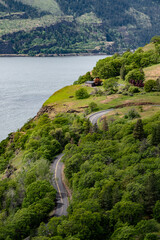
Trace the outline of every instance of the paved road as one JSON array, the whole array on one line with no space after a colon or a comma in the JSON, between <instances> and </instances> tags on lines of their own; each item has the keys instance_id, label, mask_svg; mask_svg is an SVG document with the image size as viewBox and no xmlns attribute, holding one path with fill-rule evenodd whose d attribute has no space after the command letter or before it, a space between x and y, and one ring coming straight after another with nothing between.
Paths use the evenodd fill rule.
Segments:
<instances>
[{"instance_id":1,"label":"paved road","mask_svg":"<svg viewBox=\"0 0 160 240\"><path fill-rule=\"evenodd\" d=\"M62 164L61 160L64 154L63 155L62 153L58 155L54 161L51 166L51 171L53 172L53 176L52 181L53 179L53 184L54 186L57 191L56 202L56 207L54 215L58 217L63 215L67 215L67 209L69 204L68 200L67 193L66 189L62 181L62 176L63 162Z\"/></svg>"},{"instance_id":2,"label":"paved road","mask_svg":"<svg viewBox=\"0 0 160 240\"><path fill-rule=\"evenodd\" d=\"M109 110L104 110L97 112L94 113L88 116L88 118L91 122L93 125L97 123L98 119L104 115L114 110L115 109L107 109Z\"/></svg>"},{"instance_id":3,"label":"paved road","mask_svg":"<svg viewBox=\"0 0 160 240\"><path fill-rule=\"evenodd\" d=\"M59 154L51 165L51 170L53 173L53 179L52 177L54 187L57 191L56 202L57 203L54 215L58 217L63 215L67 215L67 209L69 204L67 195L67 191L62 181L62 173L63 165L64 165L61 161L63 154L61 154L63 153ZM106 114L112 111L114 109L107 109L109 110L105 110L94 113L89 116L88 117L92 124L98 123L97 122L97 120L105 114Z\"/></svg>"}]
</instances>

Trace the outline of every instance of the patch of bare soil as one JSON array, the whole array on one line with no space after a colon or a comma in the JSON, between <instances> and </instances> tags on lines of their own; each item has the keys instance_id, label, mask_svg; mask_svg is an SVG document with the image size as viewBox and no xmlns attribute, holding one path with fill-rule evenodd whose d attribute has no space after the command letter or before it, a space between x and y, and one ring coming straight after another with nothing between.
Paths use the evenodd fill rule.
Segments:
<instances>
[{"instance_id":1,"label":"patch of bare soil","mask_svg":"<svg viewBox=\"0 0 160 240\"><path fill-rule=\"evenodd\" d=\"M127 101L129 102L122 104L116 106L115 108L121 108L125 107L134 106L149 105L155 105L155 103L149 102L131 102Z\"/></svg>"},{"instance_id":2,"label":"patch of bare soil","mask_svg":"<svg viewBox=\"0 0 160 240\"><path fill-rule=\"evenodd\" d=\"M104 104L109 102L113 100L114 99L118 98L120 96L116 94L115 95L107 96L108 97L104 100L100 102Z\"/></svg>"}]
</instances>

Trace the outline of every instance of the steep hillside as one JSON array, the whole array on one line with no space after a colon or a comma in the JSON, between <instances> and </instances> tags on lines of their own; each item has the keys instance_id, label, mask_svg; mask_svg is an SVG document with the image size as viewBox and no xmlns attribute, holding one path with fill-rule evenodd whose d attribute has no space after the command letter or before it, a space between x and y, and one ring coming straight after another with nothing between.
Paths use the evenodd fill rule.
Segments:
<instances>
[{"instance_id":1,"label":"steep hillside","mask_svg":"<svg viewBox=\"0 0 160 240\"><path fill-rule=\"evenodd\" d=\"M31 55L42 54L78 53L82 52L87 53L96 53L101 52L112 53L116 51L122 51L128 48L134 49L147 43L153 35L160 34L159 24L160 18L159 13L160 9L159 0L140 1L138 0L133 1L121 0L123 1L112 0L101 0L103 1L95 0L68 1L64 0L48 0L44 1L40 0L0 0L0 25L1 27L0 36L3 41L0 45L0 53L26 53ZM64 19L67 23L71 23L70 30L68 31L68 24L65 25L66 31L62 31L60 25L64 23ZM54 27L58 23L60 23L58 28L55 34ZM74 34L79 35L78 39L74 39ZM56 40L55 38L56 34L61 35ZM25 45L20 46L24 38ZM16 47L15 43L14 39L16 39ZM63 43L60 42L64 39ZM33 40L33 34L35 41Z\"/></svg>"},{"instance_id":2,"label":"steep hillside","mask_svg":"<svg viewBox=\"0 0 160 240\"><path fill-rule=\"evenodd\" d=\"M157 43L153 49L145 52L141 47L136 52L127 51L121 55L117 54L98 61L92 72L80 77L72 86L67 86L54 93L45 103L35 118L29 121L20 129L16 132L9 134L7 138L0 143L0 240L20 240L28 238L35 240L131 240L158 240L160 232L160 166L159 162L160 156L160 80L156 69L159 69L160 59L159 47L160 37L155 37L151 40ZM73 197L69 200L68 214L63 216L64 201L63 203L64 192L57 185L58 195L56 195L55 184L59 180L64 181ZM103 86L92 87L84 86L85 80L92 80L94 75L103 77ZM55 156L63 151L64 155L63 160L65 168L60 167ZM60 214L55 216L54 210L58 208L57 199L61 206ZM56 175L56 168L63 172L63 177ZM154 79L148 79L148 73L151 78L154 71ZM101 111L92 115L92 121L89 113ZM56 164L55 168L51 167L52 163Z\"/></svg>"}]
</instances>

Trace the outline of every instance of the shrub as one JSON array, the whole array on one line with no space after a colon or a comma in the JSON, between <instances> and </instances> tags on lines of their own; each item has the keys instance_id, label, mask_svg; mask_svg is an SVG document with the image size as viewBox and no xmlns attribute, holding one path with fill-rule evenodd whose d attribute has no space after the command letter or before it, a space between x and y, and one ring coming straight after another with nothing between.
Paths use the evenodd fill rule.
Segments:
<instances>
[{"instance_id":1,"label":"shrub","mask_svg":"<svg viewBox=\"0 0 160 240\"><path fill-rule=\"evenodd\" d=\"M156 86L155 87L156 91L160 91L160 79L159 77L156 81Z\"/></svg>"},{"instance_id":2,"label":"shrub","mask_svg":"<svg viewBox=\"0 0 160 240\"><path fill-rule=\"evenodd\" d=\"M117 90L117 79L115 78L110 78L106 80L105 79L103 86L105 90L110 90L114 91Z\"/></svg>"},{"instance_id":3,"label":"shrub","mask_svg":"<svg viewBox=\"0 0 160 240\"><path fill-rule=\"evenodd\" d=\"M98 107L96 103L95 102L91 102L89 105L89 108L90 112L97 111L98 109Z\"/></svg>"},{"instance_id":4,"label":"shrub","mask_svg":"<svg viewBox=\"0 0 160 240\"><path fill-rule=\"evenodd\" d=\"M128 114L125 115L125 118L127 118L131 120L136 118L140 117L139 113L134 109L130 109L132 110L129 110Z\"/></svg>"},{"instance_id":5,"label":"shrub","mask_svg":"<svg viewBox=\"0 0 160 240\"><path fill-rule=\"evenodd\" d=\"M83 88L79 88L81 89L77 90L75 94L77 99L84 99L89 97L89 95L86 89Z\"/></svg>"},{"instance_id":6,"label":"shrub","mask_svg":"<svg viewBox=\"0 0 160 240\"><path fill-rule=\"evenodd\" d=\"M139 92L139 88L138 87L130 86L128 91L131 93L138 93Z\"/></svg>"},{"instance_id":7,"label":"shrub","mask_svg":"<svg viewBox=\"0 0 160 240\"><path fill-rule=\"evenodd\" d=\"M151 92L154 88L156 86L156 82L153 80L147 80L149 81L145 82L144 88L146 92Z\"/></svg>"},{"instance_id":8,"label":"shrub","mask_svg":"<svg viewBox=\"0 0 160 240\"><path fill-rule=\"evenodd\" d=\"M135 69L130 71L128 71L130 72L126 75L125 80L135 86L142 87L145 85L143 83L144 79L144 72L139 70L140 69Z\"/></svg>"},{"instance_id":9,"label":"shrub","mask_svg":"<svg viewBox=\"0 0 160 240\"><path fill-rule=\"evenodd\" d=\"M81 84L87 81L92 81L93 79L93 78L90 74L90 72L88 72L84 75L79 77L77 81L74 82L74 85L79 84Z\"/></svg>"},{"instance_id":10,"label":"shrub","mask_svg":"<svg viewBox=\"0 0 160 240\"><path fill-rule=\"evenodd\" d=\"M152 38L150 42L153 43L151 42L156 43L160 43L160 36L156 36L152 37Z\"/></svg>"},{"instance_id":11,"label":"shrub","mask_svg":"<svg viewBox=\"0 0 160 240\"><path fill-rule=\"evenodd\" d=\"M148 233L148 235L147 233L144 239L145 240L157 240L158 239L156 235L152 233Z\"/></svg>"}]
</instances>

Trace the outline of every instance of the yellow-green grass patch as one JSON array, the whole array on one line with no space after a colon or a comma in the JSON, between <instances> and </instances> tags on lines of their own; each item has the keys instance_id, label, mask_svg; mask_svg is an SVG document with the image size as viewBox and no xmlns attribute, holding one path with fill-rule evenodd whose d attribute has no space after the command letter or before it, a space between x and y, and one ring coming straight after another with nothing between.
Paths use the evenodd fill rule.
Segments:
<instances>
[{"instance_id":1,"label":"yellow-green grass patch","mask_svg":"<svg viewBox=\"0 0 160 240\"><path fill-rule=\"evenodd\" d=\"M160 64L158 64L145 68L144 69L145 76L145 80L150 80L151 79L156 80L159 76L160 78Z\"/></svg>"},{"instance_id":2,"label":"yellow-green grass patch","mask_svg":"<svg viewBox=\"0 0 160 240\"><path fill-rule=\"evenodd\" d=\"M150 43L146 45L142 48L143 50L143 51L147 52L145 51L155 50L155 44L154 43Z\"/></svg>"},{"instance_id":3,"label":"yellow-green grass patch","mask_svg":"<svg viewBox=\"0 0 160 240\"><path fill-rule=\"evenodd\" d=\"M135 109L139 114L142 119L145 119L149 117L150 117L154 116L152 115L159 112L160 114L160 106L146 105L141 105L143 106L138 106L126 107L118 109L115 109L107 114L105 114L102 118L98 120L98 124L101 129L102 125L101 119L102 119L105 115L108 122L120 119L125 117L124 116L132 109ZM138 118L131 120L128 121L136 121L137 119Z\"/></svg>"}]
</instances>

